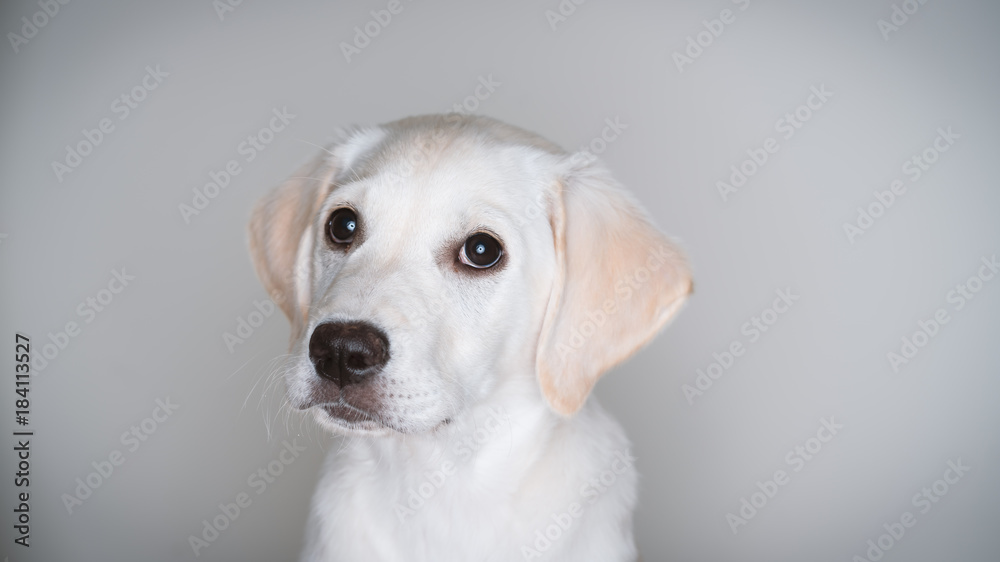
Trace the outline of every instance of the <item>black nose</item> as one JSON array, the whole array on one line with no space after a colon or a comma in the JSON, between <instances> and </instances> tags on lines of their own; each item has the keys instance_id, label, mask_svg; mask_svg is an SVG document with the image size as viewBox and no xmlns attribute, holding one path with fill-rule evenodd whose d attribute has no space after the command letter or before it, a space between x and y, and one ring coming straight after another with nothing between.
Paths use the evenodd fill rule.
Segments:
<instances>
[{"instance_id":1,"label":"black nose","mask_svg":"<svg viewBox=\"0 0 1000 562\"><path fill-rule=\"evenodd\" d=\"M389 359L389 343L384 333L373 325L362 322L329 322L318 325L312 334L309 345L309 354L319 376L336 383L341 387L357 383L379 372Z\"/></svg>"}]
</instances>

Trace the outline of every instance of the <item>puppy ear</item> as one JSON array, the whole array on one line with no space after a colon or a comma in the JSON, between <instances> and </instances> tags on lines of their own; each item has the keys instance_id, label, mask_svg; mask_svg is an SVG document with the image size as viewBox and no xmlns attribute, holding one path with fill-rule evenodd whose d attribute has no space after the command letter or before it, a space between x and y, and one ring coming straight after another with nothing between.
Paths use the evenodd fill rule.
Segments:
<instances>
[{"instance_id":1,"label":"puppy ear","mask_svg":"<svg viewBox=\"0 0 1000 562\"><path fill-rule=\"evenodd\" d=\"M305 326L311 287L311 259L316 215L326 194L333 172L328 162L328 154L324 152L259 201L255 207L249 226L249 245L255 268L259 278L273 300L287 316L292 327L292 339L296 338Z\"/></svg>"},{"instance_id":2,"label":"puppy ear","mask_svg":"<svg viewBox=\"0 0 1000 562\"><path fill-rule=\"evenodd\" d=\"M597 380L604 372L622 361L650 340L678 310L692 290L691 272L680 250L650 223L641 209L605 170L592 165L575 164L555 188L550 219L554 235L557 271L539 341L536 364L541 389L551 407L563 415L573 414L582 406Z\"/></svg>"}]
</instances>

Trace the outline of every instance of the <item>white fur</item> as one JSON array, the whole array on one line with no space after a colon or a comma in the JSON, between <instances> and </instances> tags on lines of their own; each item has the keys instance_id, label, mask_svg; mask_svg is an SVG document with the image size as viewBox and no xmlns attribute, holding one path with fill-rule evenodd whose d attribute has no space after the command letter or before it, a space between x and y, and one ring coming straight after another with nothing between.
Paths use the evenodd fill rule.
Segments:
<instances>
[{"instance_id":1,"label":"white fur","mask_svg":"<svg viewBox=\"0 0 1000 562\"><path fill-rule=\"evenodd\" d=\"M309 338L317 324L330 321L367 321L386 331L392 358L378 377L379 407L365 423L348 423L312 407L319 424L344 437L328 458L313 500L303 561L346 561L632 561L638 557L631 529L637 478L628 440L620 426L591 398L570 417L555 412L538 379L539 339L560 292L552 289L562 278L557 237L551 220L560 197L557 185L582 165L543 140L490 120L462 118L460 131L442 130L438 121L405 121L349 133L308 176L320 186L284 186L320 199L316 213L296 244L293 283L283 286L259 248L274 243L266 228L285 228L261 210L253 228L258 271L268 271L272 295L308 310L293 333L291 365L286 374L290 403L302 408L320 383L308 355ZM468 275L451 267L449 248L483 227L499 235L507 259L501 271L491 275ZM365 238L348 252L331 251L323 236L330 211L346 205L356 208Z\"/></svg>"}]
</instances>

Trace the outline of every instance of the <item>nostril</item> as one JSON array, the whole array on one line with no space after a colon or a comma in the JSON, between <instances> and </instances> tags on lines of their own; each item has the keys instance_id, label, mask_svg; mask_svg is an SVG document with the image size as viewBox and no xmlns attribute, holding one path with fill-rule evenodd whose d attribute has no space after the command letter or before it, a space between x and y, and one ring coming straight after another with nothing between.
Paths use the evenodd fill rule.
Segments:
<instances>
[{"instance_id":1,"label":"nostril","mask_svg":"<svg viewBox=\"0 0 1000 562\"><path fill-rule=\"evenodd\" d=\"M355 353L349 355L346 362L346 366L351 369L361 370L370 366L370 356Z\"/></svg>"},{"instance_id":2,"label":"nostril","mask_svg":"<svg viewBox=\"0 0 1000 562\"><path fill-rule=\"evenodd\" d=\"M373 325L363 322L329 322L318 325L310 338L309 349L310 357L319 376L343 386L360 382L365 378L377 374L389 359L389 343L384 333Z\"/></svg>"}]
</instances>

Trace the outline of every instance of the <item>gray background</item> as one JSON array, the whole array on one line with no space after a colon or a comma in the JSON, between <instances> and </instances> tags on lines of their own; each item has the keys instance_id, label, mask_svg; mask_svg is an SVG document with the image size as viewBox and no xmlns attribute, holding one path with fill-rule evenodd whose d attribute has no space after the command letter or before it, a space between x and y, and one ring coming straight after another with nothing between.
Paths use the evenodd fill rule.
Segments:
<instances>
[{"instance_id":1,"label":"gray background","mask_svg":"<svg viewBox=\"0 0 1000 562\"><path fill-rule=\"evenodd\" d=\"M893 1L803 2L686 2L588 1L552 29L545 15L557 2L411 2L348 64L340 48L387 3L244 2L220 20L211 2L70 2L16 52L8 41L0 50L3 131L0 135L0 273L5 371L13 373L14 332L31 335L35 353L70 320L83 330L31 381L31 549L12 544L14 443L9 436L2 461L2 555L13 560L194 560L187 538L244 490L254 501L199 557L205 560L288 560L296 557L320 459L337 441L280 409L282 385L268 384L274 358L285 352L288 326L278 311L230 354L223 339L264 295L247 255L245 225L253 202L313 155L338 127L448 110L474 93L480 76L501 83L474 110L535 131L571 149L590 143L616 117L629 126L600 156L691 255L697 292L666 333L598 384L597 396L627 427L642 476L636 535L647 560L736 561L851 561L907 510L917 521L882 560L996 560L1000 551L998 325L1000 278L985 282L973 301L957 312L945 296L1000 248L997 100L1000 4L984 1L927 2L886 40L876 23L891 16ZM297 117L188 225L177 209L231 159L244 139L268 123L272 109L285 107ZM714 186L769 136L782 148L726 203ZM725 517L778 469L789 471L791 480L734 536ZM842 228L897 177L909 188L864 235L850 243ZM952 319L896 374L886 357L940 307ZM50 165L107 116L115 131L59 183ZM61 499L117 448L126 461L70 516ZM671 57L727 7L737 18L681 73ZM736 339L748 350L691 405L682 390ZM788 286L801 298L753 345L740 328ZM845 426L800 472L791 472L784 455L816 433L822 416ZM948 126L961 137L916 183L900 167ZM957 458L972 469L925 515L910 502ZM112 100L140 84L148 64L170 74L124 121L110 109ZM152 413L157 397L181 406L134 453L118 437ZM258 496L246 477L271 462L293 437L308 449ZM822 84L834 95L787 141L774 126ZM76 311L122 268L137 278L87 325ZM16 34L40 7L34 1L3 2L1 31ZM13 375L2 385L2 427L15 431Z\"/></svg>"}]
</instances>

